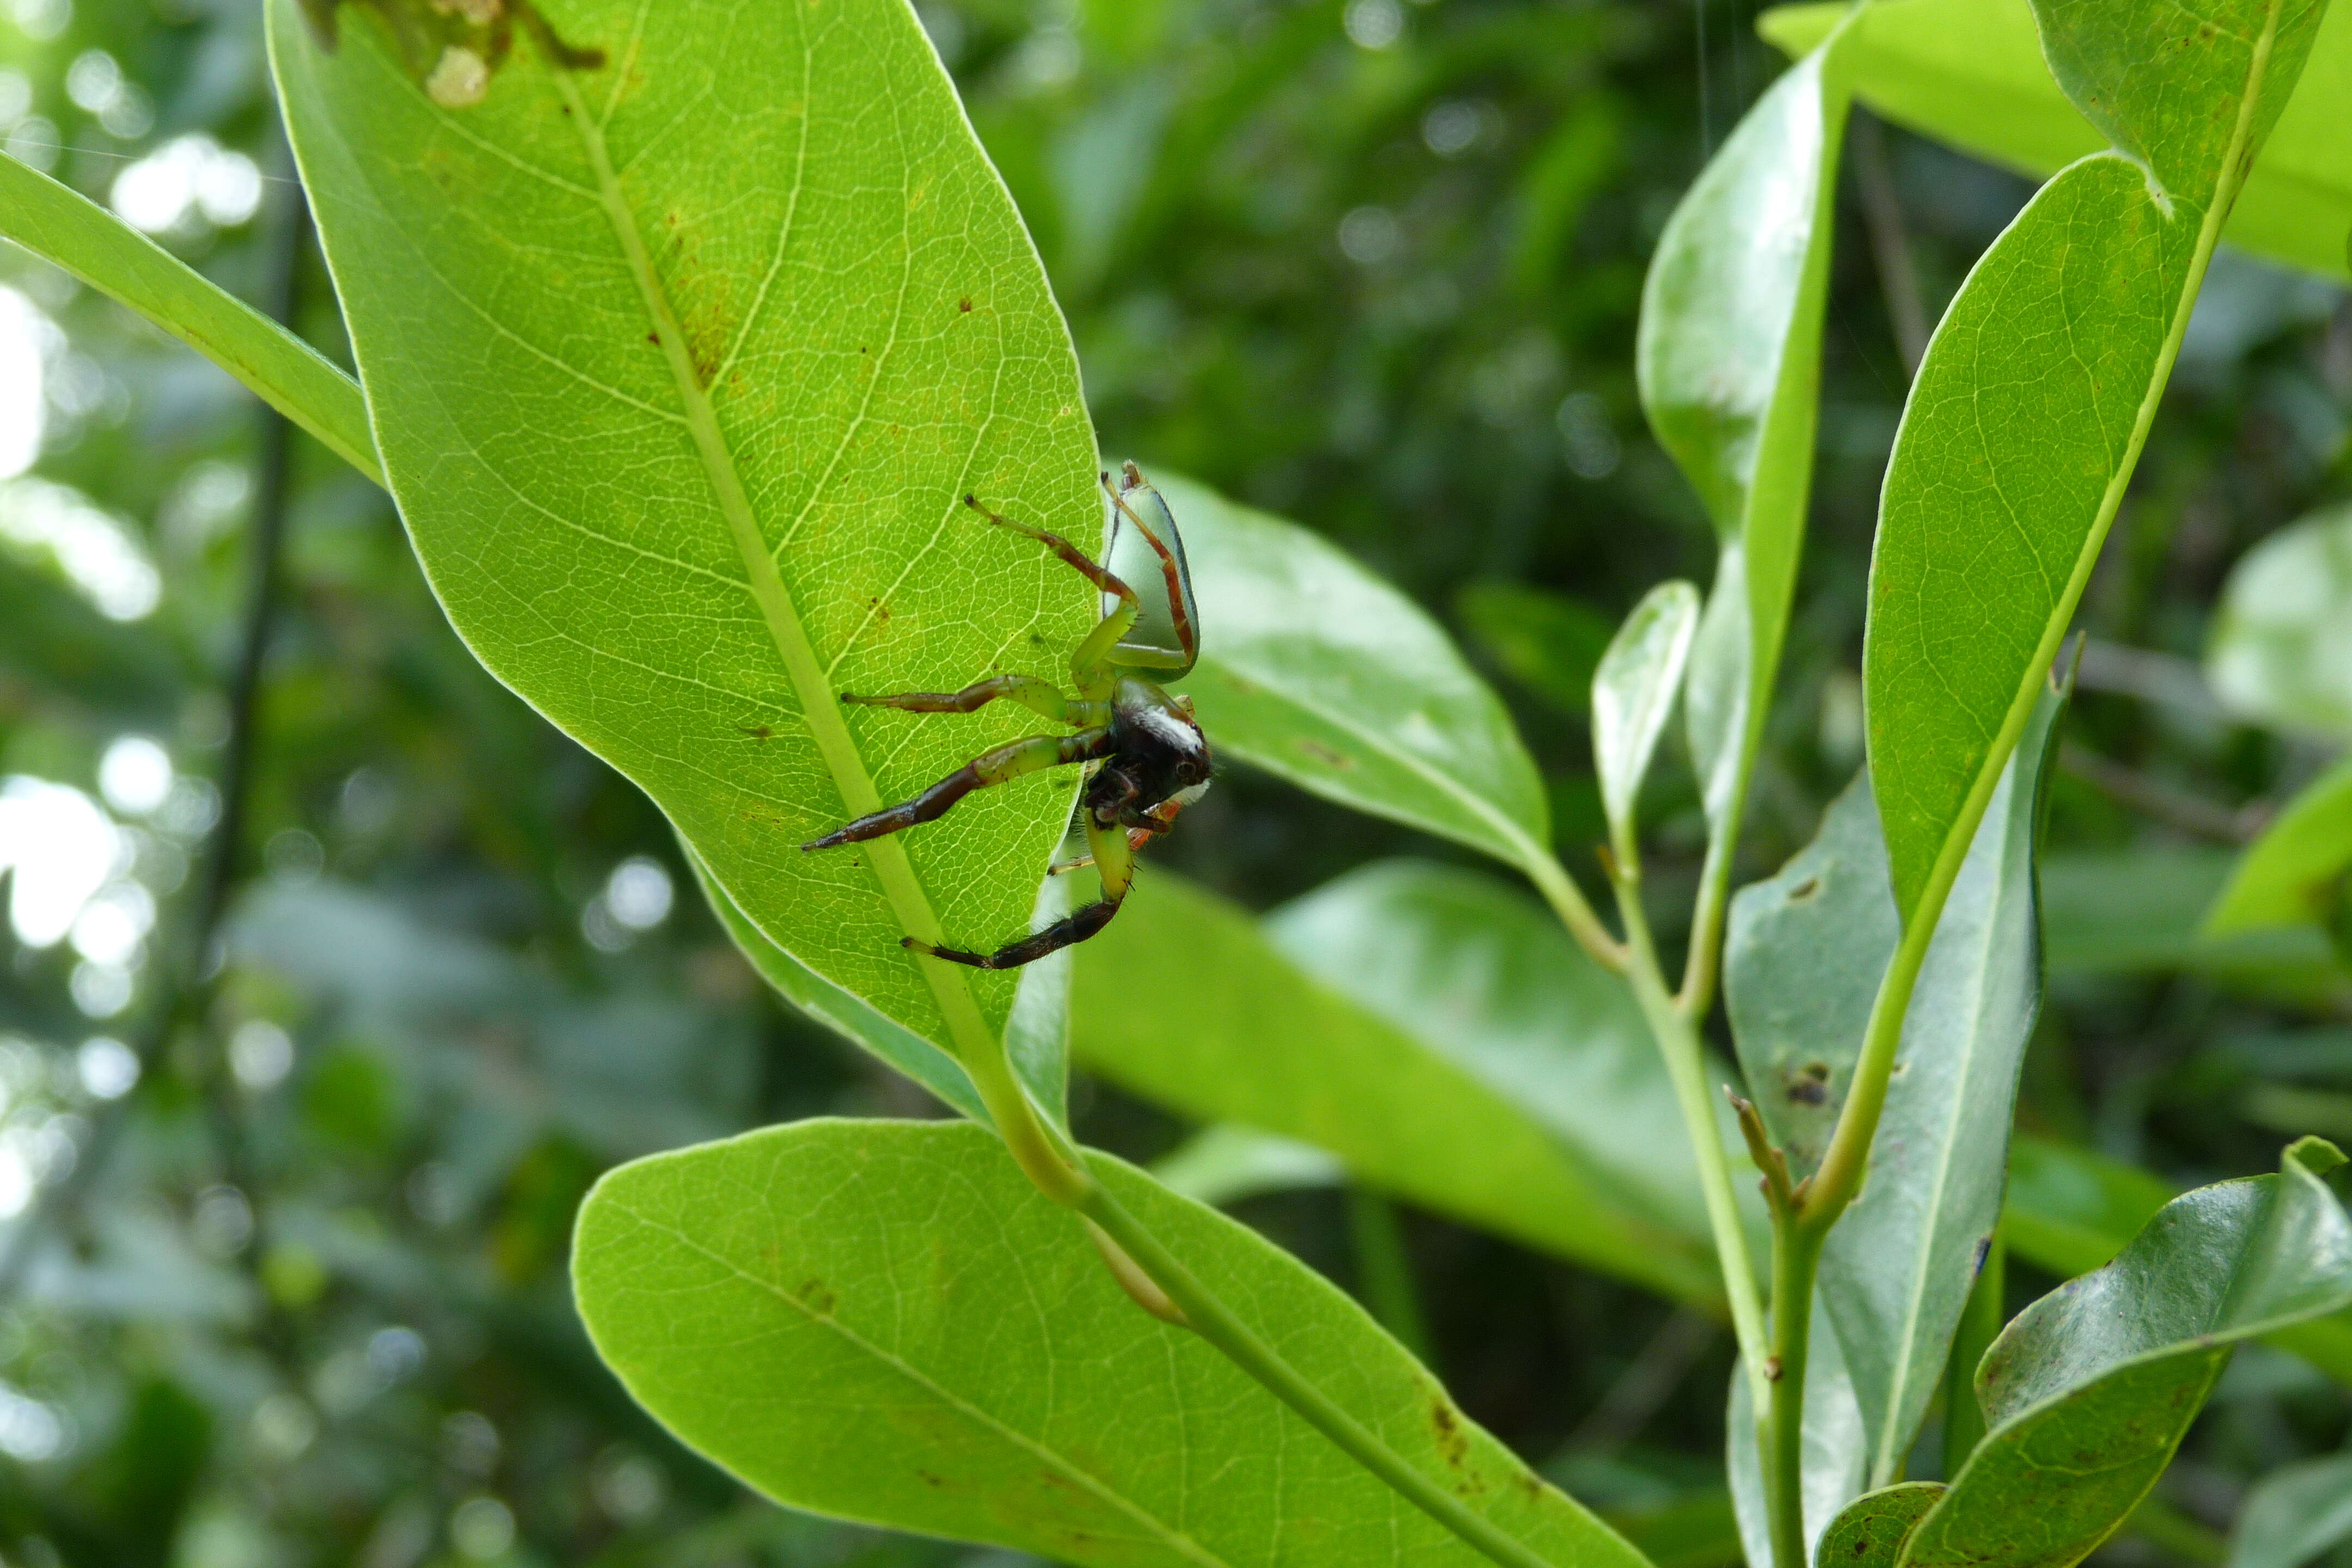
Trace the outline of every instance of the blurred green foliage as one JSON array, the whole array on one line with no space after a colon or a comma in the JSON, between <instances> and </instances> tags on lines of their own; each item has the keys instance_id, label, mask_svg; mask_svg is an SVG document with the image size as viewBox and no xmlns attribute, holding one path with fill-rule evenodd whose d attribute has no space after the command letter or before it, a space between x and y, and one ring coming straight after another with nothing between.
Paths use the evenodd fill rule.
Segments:
<instances>
[{"instance_id":1,"label":"blurred green foliage","mask_svg":"<svg viewBox=\"0 0 2352 1568\"><path fill-rule=\"evenodd\" d=\"M382 494L307 442L294 445L281 608L268 642L231 915L193 1007L161 1035L151 1009L194 916L215 822L257 508L270 491L257 407L217 371L55 272L7 251L0 281L0 852L14 857L0 953L0 1248L47 1193L77 1192L0 1311L0 1560L14 1564L916 1564L1005 1560L778 1513L667 1440L593 1360L562 1284L572 1205L602 1168L649 1151L827 1110L928 1115L927 1100L772 1000L702 906L657 813L485 676L443 622ZM1712 531L1639 419L1632 377L1634 314L1647 254L1683 186L1777 67L1742 5L1641 0L940 0L919 9L1035 236L1076 334L1105 452L1180 470L1323 531L1444 617L1489 664L1545 766L1571 870L1602 832L1578 697L1611 625L1654 581L1711 570ZM2347 490L2352 313L2334 287L2224 256L2084 612L2095 640L2053 809L2053 994L2027 1067L2022 1123L2186 1183L2273 1168L2279 1137L2352 1114L2352 1011L2324 943L2221 959L2196 947L2188 841L2233 837L2326 765L2321 742L2242 723L2212 699L2196 666L2225 572L2254 542ZM1622 1510L1691 1568L1720 1559L1723 1335L1637 1290L1412 1214L1402 1229L1440 1368L1472 1414L1599 1506ZM268 111L257 8L243 0L0 0L0 137L249 299L262 299L290 189ZM1804 841L1859 758L1861 596L1878 487L1906 380L1862 200L1842 198L1812 531L1741 875L1767 873ZM1157 856L1254 908L1302 893L1374 854L1454 852L1247 774L1222 783ZM2263 1470L2342 1445L2352 1404L2299 1362L2248 1352L2167 1483L2179 1508L2218 1527ZM1895 134L1888 174L1930 319L2027 193L2019 180ZM1650 798L1658 913L1687 908L1702 828L1686 761L1671 757ZM1247 1199L1240 1212L1345 1282L1355 1279L1345 1198L1316 1190ZM1131 1099L1081 1082L1079 1131L1139 1159L1172 1149L1184 1130ZM304 251L300 330L341 352L322 269ZM2049 1284L2014 1268L2013 1303Z\"/></svg>"}]
</instances>

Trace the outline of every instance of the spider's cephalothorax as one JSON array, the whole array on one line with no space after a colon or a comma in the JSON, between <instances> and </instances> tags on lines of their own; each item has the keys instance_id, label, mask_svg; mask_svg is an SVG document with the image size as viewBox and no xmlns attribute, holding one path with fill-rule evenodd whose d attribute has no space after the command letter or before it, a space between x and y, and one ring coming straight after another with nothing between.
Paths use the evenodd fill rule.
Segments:
<instances>
[{"instance_id":1,"label":"spider's cephalothorax","mask_svg":"<svg viewBox=\"0 0 2352 1568\"><path fill-rule=\"evenodd\" d=\"M998 699L1011 699L1073 729L1068 736L1034 736L994 748L907 802L865 816L802 847L807 851L867 840L939 818L971 791L1062 763L1100 763L1082 795L1080 817L1091 854L1065 870L1091 862L1102 879L1102 899L1027 937L988 954L941 948L907 937L906 945L938 958L984 969L1015 968L1092 936L1107 926L1132 884L1136 849L1171 826L1177 814L1207 789L1213 772L1211 752L1187 698L1168 694L1145 671L1175 679L1191 669L1198 654L1197 617L1181 542L1165 501L1129 462L1118 489L1102 475L1108 511L1104 565L1056 535L991 512L968 494L963 502L989 521L1035 539L1101 590L1100 620L1070 658L1074 698L1037 676L996 676L952 692L842 697L845 702L925 712L971 712ZM1149 598L1129 584L1148 584Z\"/></svg>"}]
</instances>

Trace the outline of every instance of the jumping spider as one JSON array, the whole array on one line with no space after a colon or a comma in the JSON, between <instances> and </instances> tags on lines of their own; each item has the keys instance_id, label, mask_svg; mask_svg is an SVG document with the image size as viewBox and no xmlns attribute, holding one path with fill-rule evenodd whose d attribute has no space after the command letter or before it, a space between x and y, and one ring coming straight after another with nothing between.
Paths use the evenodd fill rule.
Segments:
<instances>
[{"instance_id":1,"label":"jumping spider","mask_svg":"<svg viewBox=\"0 0 2352 1568\"><path fill-rule=\"evenodd\" d=\"M1192 669L1198 656L1197 616L1180 535L1164 500L1129 461L1118 489L1101 475L1107 503L1106 561L1139 577L1153 570L1160 579L1149 607L1129 583L1057 535L992 512L968 493L963 503L988 521L1035 540L1101 589L1100 620L1070 657L1073 699L1042 678L1023 674L998 675L951 693L842 694L843 702L923 712L970 713L998 699L1010 699L1076 731L1067 736L1034 736L993 748L907 802L860 818L802 847L811 851L872 839L940 817L975 790L1060 764L1099 763L1082 794L1079 814L1091 854L1055 871L1093 864L1101 878L1102 898L1045 929L986 954L937 947L908 936L903 945L942 960L992 971L1018 967L1094 936L1108 924L1133 882L1136 849L1171 826L1178 813L1206 791L1213 772L1211 752L1187 697L1171 695L1143 670L1174 680Z\"/></svg>"}]
</instances>

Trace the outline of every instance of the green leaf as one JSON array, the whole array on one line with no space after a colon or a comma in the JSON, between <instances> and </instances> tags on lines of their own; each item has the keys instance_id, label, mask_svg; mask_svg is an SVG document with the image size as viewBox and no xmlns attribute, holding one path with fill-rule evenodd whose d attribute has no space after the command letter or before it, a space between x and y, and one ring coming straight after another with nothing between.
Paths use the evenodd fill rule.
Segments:
<instances>
[{"instance_id":1,"label":"green leaf","mask_svg":"<svg viewBox=\"0 0 2352 1568\"><path fill-rule=\"evenodd\" d=\"M397 499L423 563L459 633L496 675L655 798L744 918L796 962L905 1029L962 1058L985 1049L1014 1002L1014 979L917 960L901 934L989 945L1023 932L1073 796L1067 772L981 793L941 826L835 852L803 854L801 841L938 780L985 747L1039 726L1008 703L966 719L840 707L836 692L952 689L1003 668L1051 675L1093 620L1093 590L1033 543L975 521L964 493L1091 545L1099 537L1095 455L1068 337L1026 236L910 9L873 0L824 9L574 0L541 10L565 45L604 63L568 70L528 27L475 108L439 109L407 78L376 17L354 11L336 51L323 51L289 0L272 3L273 58Z\"/></svg>"},{"instance_id":2,"label":"green leaf","mask_svg":"<svg viewBox=\"0 0 2352 1568\"><path fill-rule=\"evenodd\" d=\"M2341 900L2347 868L2352 868L2352 759L2347 759L2309 785L2280 813L2242 855L2204 922L2205 934L2216 937L2266 927L2326 923Z\"/></svg>"},{"instance_id":3,"label":"green leaf","mask_svg":"<svg viewBox=\"0 0 2352 1568\"><path fill-rule=\"evenodd\" d=\"M2210 977L2236 991L2323 1010L2352 995L2352 978L2331 951L2326 934L2311 926L2269 927L2217 937L2204 933L2201 924L2227 884L2239 856L2219 846L2148 845L2120 850L2077 850L2048 855L2042 870L2049 972L2054 976L2150 973L2181 970Z\"/></svg>"},{"instance_id":4,"label":"green leaf","mask_svg":"<svg viewBox=\"0 0 2352 1568\"><path fill-rule=\"evenodd\" d=\"M1948 1489L1942 1483L1904 1482L1865 1494L1850 1504L1823 1534L1815 1559L1822 1568L1895 1568L1903 1548L1918 1523Z\"/></svg>"},{"instance_id":5,"label":"green leaf","mask_svg":"<svg viewBox=\"0 0 2352 1568\"><path fill-rule=\"evenodd\" d=\"M1547 805L1540 776L1500 700L1464 660L1444 631L1412 602L1328 542L1291 522L1232 502L1198 484L1161 474L1154 476L1182 531L1203 624L1201 661L1184 682L1213 747L1329 800L1451 839L1518 867L1552 866Z\"/></svg>"},{"instance_id":6,"label":"green leaf","mask_svg":"<svg viewBox=\"0 0 2352 1568\"><path fill-rule=\"evenodd\" d=\"M1509 676L1561 711L1580 719L1590 713L1591 679L1615 629L1608 619L1579 599L1516 583L1474 583L1458 591L1455 610L1475 642Z\"/></svg>"},{"instance_id":7,"label":"green leaf","mask_svg":"<svg viewBox=\"0 0 2352 1568\"><path fill-rule=\"evenodd\" d=\"M1211 1206L1223 1206L1268 1193L1343 1185L1347 1180L1346 1168L1328 1152L1306 1143L1232 1123L1216 1123L1203 1129L1150 1167L1154 1178L1178 1194Z\"/></svg>"},{"instance_id":8,"label":"green leaf","mask_svg":"<svg viewBox=\"0 0 2352 1568\"><path fill-rule=\"evenodd\" d=\"M1946 1495L1920 1524L1902 1559L1911 1568L1999 1563L2022 1568L2066 1568L2115 1531L2158 1479L2239 1341L2352 1305L2352 1222L2315 1173L2342 1160L2330 1147L2289 1149L2279 1174L2204 1186L2169 1204L2113 1262L2037 1301L2011 1321L1980 1363L1977 1384L1989 1431Z\"/></svg>"},{"instance_id":9,"label":"green leaf","mask_svg":"<svg viewBox=\"0 0 2352 1568\"><path fill-rule=\"evenodd\" d=\"M1881 1488L1896 1479L1939 1382L1955 1330L1999 1215L2016 1082L2042 997L2035 862L2042 795L2066 692L2048 691L2004 775L1936 930L1911 1002L1864 1194L1829 1236L1822 1258L1822 1297L1838 1334L1868 1437L1868 1479ZM1772 879L1744 889L1734 901L1727 943L1727 997L1740 1060L1765 1123L1801 1177L1816 1169L1849 1087L1874 994L1899 937L1871 794L1861 777L1831 807L1817 840Z\"/></svg>"},{"instance_id":10,"label":"green leaf","mask_svg":"<svg viewBox=\"0 0 2352 1568\"><path fill-rule=\"evenodd\" d=\"M2176 1195L2176 1189L2158 1176L2087 1151L2022 1133L2011 1142L2010 1184L2000 1228L2010 1252L2062 1279L2087 1273L2112 1260L2139 1230ZM2300 1356L2339 1383L2352 1387L2352 1314L2342 1313L2296 1324L2267 1336L2268 1343Z\"/></svg>"},{"instance_id":11,"label":"green leaf","mask_svg":"<svg viewBox=\"0 0 2352 1568\"><path fill-rule=\"evenodd\" d=\"M1806 1373L1801 1488L1809 1554L1816 1552L1825 1530L1864 1487L1868 1458L1867 1437L1833 1324L1827 1320L1822 1297L1815 1294ZM1758 1421L1744 1365L1734 1364L1726 1420L1727 1476L1749 1564L1774 1564L1758 1439Z\"/></svg>"},{"instance_id":12,"label":"green leaf","mask_svg":"<svg viewBox=\"0 0 2352 1568\"><path fill-rule=\"evenodd\" d=\"M1937 928L1911 1001L1864 1190L1826 1240L1820 1277L1871 1438L1870 1483L1882 1488L1900 1479L1910 1447L1941 1380L1954 1335L1999 1219L2018 1079L2042 1000L2036 863L2043 797L2068 692L2047 692L1996 792Z\"/></svg>"},{"instance_id":13,"label":"green leaf","mask_svg":"<svg viewBox=\"0 0 2352 1568\"><path fill-rule=\"evenodd\" d=\"M1592 685L1592 738L1601 792L1613 836L1622 847L1633 843L1636 799L1679 691L1700 614L1699 595L1688 583L1671 581L1658 584L1636 605L1616 634L1595 673Z\"/></svg>"},{"instance_id":14,"label":"green leaf","mask_svg":"<svg viewBox=\"0 0 2352 1568\"><path fill-rule=\"evenodd\" d=\"M2338 742L2352 741L2352 506L2339 506L2301 520L2266 537L2238 561L2225 583L2209 637L2204 664L2215 693L2231 708L2252 721Z\"/></svg>"},{"instance_id":15,"label":"green leaf","mask_svg":"<svg viewBox=\"0 0 2352 1568\"><path fill-rule=\"evenodd\" d=\"M985 1123L991 1119L969 1075L954 1058L803 965L758 931L709 872L689 845L681 840L681 853L724 929L763 979L803 1014L871 1053L961 1113ZM1061 1124L1067 1121L1067 1013L1071 958L1066 951L1023 967L1004 1037L1006 1051L1034 1100ZM1042 925L1067 911L1067 881L1049 877L1041 887L1033 923Z\"/></svg>"},{"instance_id":16,"label":"green leaf","mask_svg":"<svg viewBox=\"0 0 2352 1568\"><path fill-rule=\"evenodd\" d=\"M1706 812L1719 839L1731 834L1771 698L1803 536L1817 419L1822 335L1832 240L1837 164L1849 100L1831 46L1810 54L1771 85L1706 166L1662 233L1646 280L1637 339L1637 376L1650 426L1706 505L1722 551L1687 685L1686 721Z\"/></svg>"},{"instance_id":17,"label":"green leaf","mask_svg":"<svg viewBox=\"0 0 2352 1568\"><path fill-rule=\"evenodd\" d=\"M2280 1468L2255 1484L2242 1505L2232 1531L2229 1568L2299 1568L2352 1536L2352 1454L2337 1454Z\"/></svg>"},{"instance_id":18,"label":"green leaf","mask_svg":"<svg viewBox=\"0 0 2352 1568\"><path fill-rule=\"evenodd\" d=\"M1366 1184L1683 1300L1712 1301L1720 1290L1669 1089L1629 998L1525 898L1475 873L1393 861L1366 868L1260 921L1162 871L1142 877L1118 921L1077 951L1072 1045L1082 1065L1132 1091L1202 1121L1239 1123L1329 1151Z\"/></svg>"},{"instance_id":19,"label":"green leaf","mask_svg":"<svg viewBox=\"0 0 2352 1568\"><path fill-rule=\"evenodd\" d=\"M2064 633L2136 463L2239 177L2292 90L2325 0L2221 0L2195 12L2158 0L2077 7L2053 1L2042 14L2050 58L2062 82L2122 149L2074 163L2045 186L1979 261L1940 324L1912 388L1887 474L1873 563L1864 664L1869 755L1900 914L1932 917Z\"/></svg>"},{"instance_id":20,"label":"green leaf","mask_svg":"<svg viewBox=\"0 0 2352 1568\"><path fill-rule=\"evenodd\" d=\"M2052 79L2028 0L1883 0L1865 8L1839 51L1855 93L1880 116L2038 179L2107 144ZM2224 230L2224 237L2255 253L2338 278L2347 275L2346 233L2352 228L2352 171L2342 157L2341 127L2352 106L2352 13L2339 12L2322 21L2300 84L2255 163ZM1793 58L1812 48L1855 10L1843 1L1775 8L1759 20L1759 32Z\"/></svg>"},{"instance_id":21,"label":"green leaf","mask_svg":"<svg viewBox=\"0 0 2352 1568\"><path fill-rule=\"evenodd\" d=\"M769 1497L795 1508L1118 1568L1259 1564L1479 1563L1486 1561L1363 1470L1202 1341L1141 1313L1114 1282L1077 1221L1033 1190L988 1133L971 1124L813 1121L650 1159L605 1175L583 1206L574 1252L574 1289L592 1339L632 1394L683 1441ZM1639 1568L1639 1555L1461 1415L1439 1385L1339 1290L1244 1227L1162 1189L1131 1166L1099 1153L1089 1159L1097 1178L1309 1380L1400 1453L1550 1562Z\"/></svg>"},{"instance_id":22,"label":"green leaf","mask_svg":"<svg viewBox=\"0 0 2352 1568\"><path fill-rule=\"evenodd\" d=\"M215 285L103 208L14 158L0 159L0 235L73 275L198 351L370 479L383 483L363 397L356 383L293 333Z\"/></svg>"},{"instance_id":23,"label":"green leaf","mask_svg":"<svg viewBox=\"0 0 2352 1568\"><path fill-rule=\"evenodd\" d=\"M1745 887L1733 900L1725 942L1726 1002L1742 1073L1767 1130L1800 1179L1817 1169L1848 1090L1873 999L1900 931L1885 881L1885 852L1864 772L1831 805L1813 840L1771 878Z\"/></svg>"}]
</instances>

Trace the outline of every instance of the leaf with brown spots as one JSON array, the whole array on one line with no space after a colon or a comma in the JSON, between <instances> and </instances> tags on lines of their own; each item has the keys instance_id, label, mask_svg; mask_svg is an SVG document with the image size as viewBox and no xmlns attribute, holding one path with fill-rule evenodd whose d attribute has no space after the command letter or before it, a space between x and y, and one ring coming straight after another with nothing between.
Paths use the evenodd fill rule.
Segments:
<instances>
[{"instance_id":1,"label":"leaf with brown spots","mask_svg":"<svg viewBox=\"0 0 2352 1568\"><path fill-rule=\"evenodd\" d=\"M787 1506L1012 1548L1087 1568L1484 1568L1490 1563L1376 1479L1199 1338L1139 1312L1109 1276L1080 1226L1026 1184L987 1131L969 1124L812 1121L636 1163L604 1177L583 1208L574 1263L579 1305L594 1343L633 1394L682 1441ZM1564 1568L1647 1568L1637 1552L1457 1411L1433 1380L1345 1293L1247 1228L1170 1192L1124 1163L1096 1153L1095 1173L1259 1334L1400 1456L1541 1558ZM821 1281L828 1301L819 1311L803 1282Z\"/></svg>"}]
</instances>

